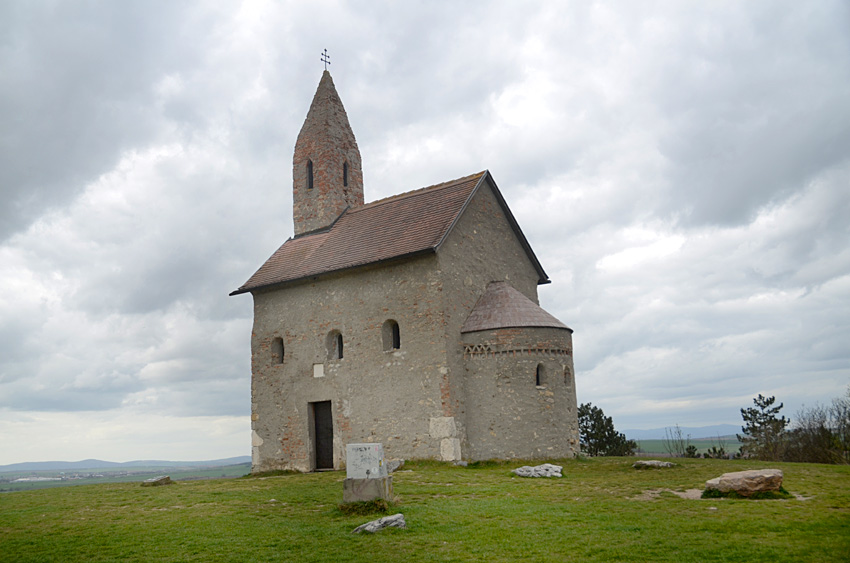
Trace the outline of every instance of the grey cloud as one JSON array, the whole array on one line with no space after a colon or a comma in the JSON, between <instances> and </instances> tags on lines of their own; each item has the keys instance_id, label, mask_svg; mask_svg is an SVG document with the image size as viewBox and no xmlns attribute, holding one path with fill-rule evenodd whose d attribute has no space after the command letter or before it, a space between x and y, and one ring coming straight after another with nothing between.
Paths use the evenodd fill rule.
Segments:
<instances>
[{"instance_id":1,"label":"grey cloud","mask_svg":"<svg viewBox=\"0 0 850 563\"><path fill-rule=\"evenodd\" d=\"M182 41L183 26L189 21L184 4L135 2L95 2L86 4L9 2L0 6L0 36L5 37L0 54L0 116L4 117L0 135L0 181L7 202L0 212L0 241L30 223L46 209L67 204L86 183L112 167L123 150L150 142L161 133L161 124L153 103L155 96L152 86L162 76L194 65L199 43Z\"/></svg>"},{"instance_id":2,"label":"grey cloud","mask_svg":"<svg viewBox=\"0 0 850 563\"><path fill-rule=\"evenodd\" d=\"M780 9L766 4L730 23L726 14L716 14L696 26L709 31L694 34L691 44L680 45L665 70L651 85L653 95L670 126L659 140L659 147L672 163L669 197L672 209L687 210L686 223L744 224L760 207L788 196L826 169L846 163L850 148L850 109L845 101L850 95L850 69L842 62L850 46L847 32L847 5L830 5L838 14L799 3Z\"/></svg>"}]
</instances>

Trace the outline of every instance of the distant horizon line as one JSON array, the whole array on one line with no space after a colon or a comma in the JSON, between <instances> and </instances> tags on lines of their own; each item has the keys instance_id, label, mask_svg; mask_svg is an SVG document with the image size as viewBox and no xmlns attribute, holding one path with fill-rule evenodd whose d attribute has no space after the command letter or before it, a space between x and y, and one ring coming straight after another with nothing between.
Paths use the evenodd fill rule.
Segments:
<instances>
[{"instance_id":1,"label":"distant horizon line","mask_svg":"<svg viewBox=\"0 0 850 563\"><path fill-rule=\"evenodd\" d=\"M5 464L0 464L0 471L27 470L38 470L38 468L18 467L22 466L66 466L70 469L88 469L125 466L127 467L164 464L176 466L185 465L192 465L197 466L205 464L216 466L246 463L251 461L251 455L241 455L221 458L194 460L139 459L122 462L118 462L95 458L87 458L76 461L58 460L30 461L16 462ZM44 467L44 470L62 469L60 467Z\"/></svg>"}]
</instances>

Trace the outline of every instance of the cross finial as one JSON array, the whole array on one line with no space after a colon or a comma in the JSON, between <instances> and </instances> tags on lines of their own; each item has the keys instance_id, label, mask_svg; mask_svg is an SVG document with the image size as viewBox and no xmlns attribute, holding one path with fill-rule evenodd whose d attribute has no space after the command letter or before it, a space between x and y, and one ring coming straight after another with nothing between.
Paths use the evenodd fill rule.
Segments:
<instances>
[{"instance_id":1,"label":"cross finial","mask_svg":"<svg viewBox=\"0 0 850 563\"><path fill-rule=\"evenodd\" d=\"M324 52L322 53L321 60L325 65L325 70L327 70L327 65L331 64L329 54L328 56L327 49L324 49Z\"/></svg>"}]
</instances>

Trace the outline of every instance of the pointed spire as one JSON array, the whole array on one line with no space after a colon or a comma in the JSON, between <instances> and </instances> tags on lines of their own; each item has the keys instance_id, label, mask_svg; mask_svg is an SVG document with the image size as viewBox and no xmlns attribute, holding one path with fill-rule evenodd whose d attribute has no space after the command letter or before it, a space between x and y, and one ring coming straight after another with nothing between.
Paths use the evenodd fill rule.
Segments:
<instances>
[{"instance_id":1,"label":"pointed spire","mask_svg":"<svg viewBox=\"0 0 850 563\"><path fill-rule=\"evenodd\" d=\"M293 160L293 214L296 236L326 227L333 223L347 207L355 207L364 205L363 185L360 153L346 113L329 72L325 70L320 81L309 110L296 142Z\"/></svg>"}]
</instances>

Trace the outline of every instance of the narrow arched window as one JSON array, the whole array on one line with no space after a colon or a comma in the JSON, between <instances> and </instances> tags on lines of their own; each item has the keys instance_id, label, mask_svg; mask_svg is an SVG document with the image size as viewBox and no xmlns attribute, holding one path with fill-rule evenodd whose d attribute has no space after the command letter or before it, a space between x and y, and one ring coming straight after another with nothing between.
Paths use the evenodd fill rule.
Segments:
<instances>
[{"instance_id":1,"label":"narrow arched window","mask_svg":"<svg viewBox=\"0 0 850 563\"><path fill-rule=\"evenodd\" d=\"M311 160L308 160L306 167L307 187L308 191L313 189L313 164Z\"/></svg>"},{"instance_id":2,"label":"narrow arched window","mask_svg":"<svg viewBox=\"0 0 850 563\"><path fill-rule=\"evenodd\" d=\"M387 320L382 327L382 336L383 350L388 351L400 349L400 331L398 323L394 320Z\"/></svg>"},{"instance_id":3,"label":"narrow arched window","mask_svg":"<svg viewBox=\"0 0 850 563\"><path fill-rule=\"evenodd\" d=\"M538 364L536 368L535 379L536 386L540 387L545 385L545 369L543 364Z\"/></svg>"},{"instance_id":4,"label":"narrow arched window","mask_svg":"<svg viewBox=\"0 0 850 563\"><path fill-rule=\"evenodd\" d=\"M343 184L344 186L348 186L348 164L346 160L343 165Z\"/></svg>"},{"instance_id":5,"label":"narrow arched window","mask_svg":"<svg viewBox=\"0 0 850 563\"><path fill-rule=\"evenodd\" d=\"M284 346L283 341L281 337L277 337L273 339L271 348L272 354L272 362L275 364L284 364Z\"/></svg>"},{"instance_id":6,"label":"narrow arched window","mask_svg":"<svg viewBox=\"0 0 850 563\"><path fill-rule=\"evenodd\" d=\"M337 360L343 358L343 339L342 335L339 331L335 330L328 333L326 340L327 356L327 360Z\"/></svg>"}]
</instances>

